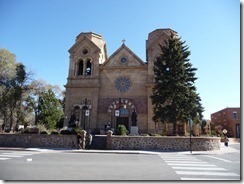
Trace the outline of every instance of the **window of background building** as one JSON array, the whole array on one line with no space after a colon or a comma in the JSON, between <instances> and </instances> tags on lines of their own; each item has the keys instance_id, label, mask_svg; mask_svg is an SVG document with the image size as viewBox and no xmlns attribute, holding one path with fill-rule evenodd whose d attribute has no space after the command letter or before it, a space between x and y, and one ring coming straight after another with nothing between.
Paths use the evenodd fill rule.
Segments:
<instances>
[{"instance_id":1,"label":"window of background building","mask_svg":"<svg viewBox=\"0 0 244 184\"><path fill-rule=\"evenodd\" d=\"M235 110L233 113L233 119L237 119L237 112Z\"/></svg>"}]
</instances>

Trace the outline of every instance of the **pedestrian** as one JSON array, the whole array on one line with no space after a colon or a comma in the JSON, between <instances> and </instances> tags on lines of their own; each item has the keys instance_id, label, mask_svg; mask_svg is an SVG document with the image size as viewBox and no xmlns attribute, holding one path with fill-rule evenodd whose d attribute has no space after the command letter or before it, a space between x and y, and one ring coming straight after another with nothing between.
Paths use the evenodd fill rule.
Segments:
<instances>
[{"instance_id":1,"label":"pedestrian","mask_svg":"<svg viewBox=\"0 0 244 184\"><path fill-rule=\"evenodd\" d=\"M229 140L227 136L225 136L224 141L225 146L228 147L228 144Z\"/></svg>"},{"instance_id":2,"label":"pedestrian","mask_svg":"<svg viewBox=\"0 0 244 184\"><path fill-rule=\"evenodd\" d=\"M77 148L80 149L81 149L81 136L79 132L77 135Z\"/></svg>"},{"instance_id":3,"label":"pedestrian","mask_svg":"<svg viewBox=\"0 0 244 184\"><path fill-rule=\"evenodd\" d=\"M6 131L5 130L5 124L3 122L2 127L2 132Z\"/></svg>"},{"instance_id":4,"label":"pedestrian","mask_svg":"<svg viewBox=\"0 0 244 184\"><path fill-rule=\"evenodd\" d=\"M89 132L86 139L86 144L87 148L90 148L92 143L92 138L93 138L91 133Z\"/></svg>"}]
</instances>

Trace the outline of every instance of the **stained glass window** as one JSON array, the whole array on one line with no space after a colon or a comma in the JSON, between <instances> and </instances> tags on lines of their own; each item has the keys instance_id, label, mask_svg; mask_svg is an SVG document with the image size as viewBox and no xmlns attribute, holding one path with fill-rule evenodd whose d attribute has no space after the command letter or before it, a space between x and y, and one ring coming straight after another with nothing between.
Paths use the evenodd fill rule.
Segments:
<instances>
[{"instance_id":1,"label":"stained glass window","mask_svg":"<svg viewBox=\"0 0 244 184\"><path fill-rule=\"evenodd\" d=\"M115 80L114 86L115 84L115 87L119 92L124 93L129 91L132 85L132 83L129 77L123 76L119 77Z\"/></svg>"}]
</instances>

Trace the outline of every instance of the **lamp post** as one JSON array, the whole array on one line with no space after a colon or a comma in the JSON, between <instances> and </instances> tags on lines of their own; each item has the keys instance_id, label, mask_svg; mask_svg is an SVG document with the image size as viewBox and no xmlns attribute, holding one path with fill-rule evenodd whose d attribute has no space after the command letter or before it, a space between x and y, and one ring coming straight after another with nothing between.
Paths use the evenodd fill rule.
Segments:
<instances>
[{"instance_id":1,"label":"lamp post","mask_svg":"<svg viewBox=\"0 0 244 184\"><path fill-rule=\"evenodd\" d=\"M83 120L83 129L86 130L86 117L87 117L89 118L91 106L91 102L89 99L88 101L86 97L85 100L82 100L81 103L83 107L82 106ZM90 125L89 123L89 127L90 129ZM89 122L89 119L88 120Z\"/></svg>"},{"instance_id":2,"label":"lamp post","mask_svg":"<svg viewBox=\"0 0 244 184\"><path fill-rule=\"evenodd\" d=\"M188 124L190 132L190 153L192 153L192 142L191 138L192 132L192 119L190 118L188 118Z\"/></svg>"}]
</instances>

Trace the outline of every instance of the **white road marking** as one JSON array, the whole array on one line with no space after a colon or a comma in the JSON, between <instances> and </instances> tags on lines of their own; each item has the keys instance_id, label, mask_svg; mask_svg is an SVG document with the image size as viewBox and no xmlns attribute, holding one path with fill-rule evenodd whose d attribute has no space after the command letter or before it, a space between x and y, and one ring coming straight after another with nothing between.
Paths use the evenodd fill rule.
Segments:
<instances>
[{"instance_id":1,"label":"white road marking","mask_svg":"<svg viewBox=\"0 0 244 184\"><path fill-rule=\"evenodd\" d=\"M240 180L240 178L235 179L231 178L232 179L226 178L196 178L182 177L181 180Z\"/></svg>"},{"instance_id":2,"label":"white road marking","mask_svg":"<svg viewBox=\"0 0 244 184\"><path fill-rule=\"evenodd\" d=\"M212 156L208 155L204 155L204 156L212 158L226 162L231 163L231 161L224 159Z\"/></svg>"},{"instance_id":3,"label":"white road marking","mask_svg":"<svg viewBox=\"0 0 244 184\"><path fill-rule=\"evenodd\" d=\"M190 163L192 163L190 164L195 163L195 164L199 163L200 164L205 163L207 162L199 161L179 161L181 160L177 161L172 161L168 160L164 162L169 163L187 163L185 164Z\"/></svg>"},{"instance_id":4,"label":"white road marking","mask_svg":"<svg viewBox=\"0 0 244 184\"><path fill-rule=\"evenodd\" d=\"M9 155L5 154L7 155L0 155L0 157L17 157L15 158L19 157L23 157L24 156L16 155Z\"/></svg>"},{"instance_id":5,"label":"white road marking","mask_svg":"<svg viewBox=\"0 0 244 184\"><path fill-rule=\"evenodd\" d=\"M177 174L184 175L202 175L200 176L205 175L211 176L209 175L214 176L239 176L238 174L229 172L209 172L201 171L203 172L197 171L176 171Z\"/></svg>"},{"instance_id":6,"label":"white road marking","mask_svg":"<svg viewBox=\"0 0 244 184\"><path fill-rule=\"evenodd\" d=\"M9 158L0 158L0 160L7 160L11 158Z\"/></svg>"},{"instance_id":7,"label":"white road marking","mask_svg":"<svg viewBox=\"0 0 244 184\"><path fill-rule=\"evenodd\" d=\"M189 166L204 167L213 167L217 165L209 164L193 164L179 163L168 163L168 165L173 166Z\"/></svg>"},{"instance_id":8,"label":"white road marking","mask_svg":"<svg viewBox=\"0 0 244 184\"><path fill-rule=\"evenodd\" d=\"M177 169L182 170L206 170L210 171L211 169L211 171L215 170L224 171L227 169L221 168L208 168L194 167L171 167L174 169L179 170Z\"/></svg>"}]
</instances>

